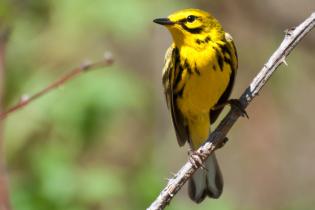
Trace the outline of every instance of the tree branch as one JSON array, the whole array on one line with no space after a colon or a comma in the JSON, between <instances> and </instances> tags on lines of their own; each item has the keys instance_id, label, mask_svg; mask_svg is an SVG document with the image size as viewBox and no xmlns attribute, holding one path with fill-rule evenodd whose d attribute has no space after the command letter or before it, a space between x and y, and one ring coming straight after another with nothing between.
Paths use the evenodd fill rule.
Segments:
<instances>
[{"instance_id":1,"label":"tree branch","mask_svg":"<svg viewBox=\"0 0 315 210\"><path fill-rule=\"evenodd\" d=\"M10 203L8 185L7 170L6 172L5 161L4 147L3 134L3 125L1 121L0 122L0 210L11 210ZM4 90L5 66L5 53L6 45L8 38L9 34L9 30L7 27L3 27L0 31L0 112L2 111L3 99Z\"/></svg>"},{"instance_id":2,"label":"tree branch","mask_svg":"<svg viewBox=\"0 0 315 210\"><path fill-rule=\"evenodd\" d=\"M304 36L314 28L315 22L315 12L297 27L286 31L285 37L280 45L250 84L248 88L244 92L239 99L243 107L246 108L266 83L278 66L285 62L286 65L285 59L293 49L301 40ZM193 174L198 168L196 168L188 161L168 183L157 198L147 210L160 210L166 207L174 196L181 188L184 184ZM203 161L216 149L216 146L223 142L224 138L228 132L242 113L236 108L232 107L227 116L223 119L215 130L211 133L206 142L198 150L198 152L206 154L206 156Z\"/></svg>"},{"instance_id":3,"label":"tree branch","mask_svg":"<svg viewBox=\"0 0 315 210\"><path fill-rule=\"evenodd\" d=\"M7 110L3 112L0 112L0 120L2 120L8 116L10 114L24 107L40 97L53 90L69 81L80 74L96 68L104 67L112 65L113 61L113 60L110 54L106 53L105 52L104 59L93 63L86 63L80 66L73 69L67 74L61 77L43 89L33 95L29 97L22 97L20 101L18 103Z\"/></svg>"}]
</instances>

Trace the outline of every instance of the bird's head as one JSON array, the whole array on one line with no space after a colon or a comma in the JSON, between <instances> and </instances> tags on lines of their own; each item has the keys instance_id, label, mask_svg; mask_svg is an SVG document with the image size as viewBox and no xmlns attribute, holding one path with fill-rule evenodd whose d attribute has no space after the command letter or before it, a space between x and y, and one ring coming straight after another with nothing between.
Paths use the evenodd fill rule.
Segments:
<instances>
[{"instance_id":1,"label":"bird's head","mask_svg":"<svg viewBox=\"0 0 315 210\"><path fill-rule=\"evenodd\" d=\"M204 44L211 40L216 40L224 38L224 32L221 26L217 20L213 16L206 12L198 9L184 9L186 10L181 10L173 13L166 18L158 18L154 20L155 23L160 24L166 26L171 33L174 41L177 46L185 45L190 46L194 46L199 43Z\"/></svg>"}]
</instances>

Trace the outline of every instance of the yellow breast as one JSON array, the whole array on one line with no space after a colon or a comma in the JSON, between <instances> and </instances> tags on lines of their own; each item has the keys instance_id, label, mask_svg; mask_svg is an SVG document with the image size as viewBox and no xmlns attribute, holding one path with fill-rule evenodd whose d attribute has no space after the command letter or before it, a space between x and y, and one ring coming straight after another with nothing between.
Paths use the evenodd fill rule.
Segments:
<instances>
[{"instance_id":1,"label":"yellow breast","mask_svg":"<svg viewBox=\"0 0 315 210\"><path fill-rule=\"evenodd\" d=\"M207 50L200 52L195 51L190 48L181 49L181 62L188 61L192 72L190 75L187 70L188 69L184 69L185 74L183 74L184 87L182 97L179 97L177 101L178 106L182 113L187 117L192 117L204 114L208 115L211 108L216 104L228 85L231 73L231 69L229 65L223 65L223 68L221 70L217 58L215 49L211 48ZM183 64L184 68L188 65Z\"/></svg>"},{"instance_id":2,"label":"yellow breast","mask_svg":"<svg viewBox=\"0 0 315 210\"><path fill-rule=\"evenodd\" d=\"M196 149L203 143L210 133L210 117L209 113L211 108L216 105L218 101L228 86L231 74L231 67L224 62L220 64L217 55L217 51L213 48L203 51L195 51L190 48L183 48L180 53L181 66L183 66L183 70L181 84L178 86L183 88L181 96L176 98L176 104L187 121L187 125L189 129L189 133L192 147ZM188 65L184 63L188 61Z\"/></svg>"}]
</instances>

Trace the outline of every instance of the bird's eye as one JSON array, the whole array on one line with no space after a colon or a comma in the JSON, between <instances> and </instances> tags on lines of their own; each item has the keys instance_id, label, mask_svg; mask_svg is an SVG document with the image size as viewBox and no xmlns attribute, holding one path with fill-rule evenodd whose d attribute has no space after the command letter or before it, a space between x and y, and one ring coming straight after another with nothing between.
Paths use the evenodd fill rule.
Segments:
<instances>
[{"instance_id":1,"label":"bird's eye","mask_svg":"<svg viewBox=\"0 0 315 210\"><path fill-rule=\"evenodd\" d=\"M195 21L197 17L193 15L189 15L187 18L187 21L191 23L191 22Z\"/></svg>"}]
</instances>

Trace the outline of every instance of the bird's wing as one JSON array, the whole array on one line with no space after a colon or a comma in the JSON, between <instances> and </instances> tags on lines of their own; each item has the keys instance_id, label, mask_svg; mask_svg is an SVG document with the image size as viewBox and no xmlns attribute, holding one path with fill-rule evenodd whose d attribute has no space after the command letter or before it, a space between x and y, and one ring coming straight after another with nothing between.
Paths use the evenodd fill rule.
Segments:
<instances>
[{"instance_id":1,"label":"bird's wing","mask_svg":"<svg viewBox=\"0 0 315 210\"><path fill-rule=\"evenodd\" d=\"M232 71L234 71L236 73L238 66L238 57L235 45L232 37L229 33L225 33L225 37L228 49L229 49L232 59Z\"/></svg>"},{"instance_id":2,"label":"bird's wing","mask_svg":"<svg viewBox=\"0 0 315 210\"><path fill-rule=\"evenodd\" d=\"M189 140L188 130L186 126L184 117L183 116L177 106L175 101L174 86L174 81L177 76L176 74L178 73L177 69L179 64L179 54L178 49L176 49L174 45L173 45L168 48L168 49L165 56L165 64L164 64L162 80L164 88L164 91L168 107L171 112L172 119L176 134L177 140L179 145L182 146L186 143L185 142Z\"/></svg>"},{"instance_id":3,"label":"bird's wing","mask_svg":"<svg viewBox=\"0 0 315 210\"><path fill-rule=\"evenodd\" d=\"M232 37L229 33L225 33L225 51L230 55L230 59L226 58L224 59L225 63L229 64L231 68L231 70L230 79L227 87L224 92L221 96L217 103L217 105L219 105L227 101L230 96L231 93L234 85L234 82L238 66L238 60L236 48ZM211 124L214 123L223 109L224 108L219 108L221 109L211 110L210 112L210 116Z\"/></svg>"}]
</instances>

